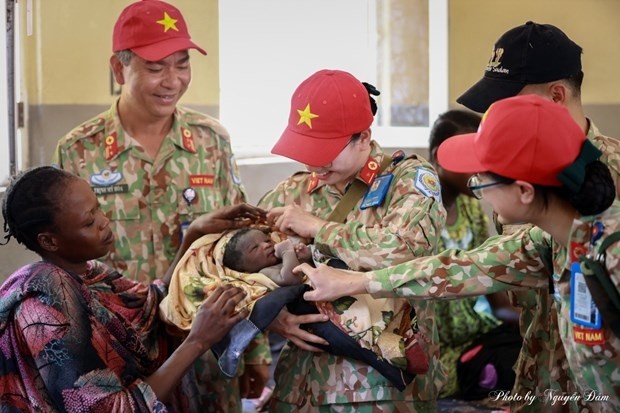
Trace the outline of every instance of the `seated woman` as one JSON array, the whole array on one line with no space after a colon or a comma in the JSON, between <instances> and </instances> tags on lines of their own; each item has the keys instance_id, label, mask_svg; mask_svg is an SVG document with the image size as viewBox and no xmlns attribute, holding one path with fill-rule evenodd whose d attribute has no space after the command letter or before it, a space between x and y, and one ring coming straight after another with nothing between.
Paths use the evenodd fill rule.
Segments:
<instances>
[{"instance_id":1,"label":"seated woman","mask_svg":"<svg viewBox=\"0 0 620 413\"><path fill-rule=\"evenodd\" d=\"M220 234L209 234L196 241L181 259L173 273L168 297L161 302L162 317L183 331L191 328L196 311L215 286L223 284L232 284L246 291L246 296L238 305L239 309L248 308L251 312L248 323L241 323L230 332L244 338L240 339L231 337L222 347L217 346L214 350L220 357L220 366L225 374L234 375L238 360L229 358L229 354L240 354L252 337L243 331L252 331L256 334L267 326L285 305L294 314L320 313L328 315L331 323L317 323L309 327L313 333L326 339L330 344L325 350L335 353L345 353L353 357L352 352L364 361L371 363L397 386L403 387L417 374L427 370L427 361L409 321L410 308L401 301L363 297L348 297L334 302L306 303L301 297L308 288L303 282L303 275L295 274L292 270L301 262L312 262L309 247L279 232L267 233L257 228L243 229ZM393 315L389 322L385 321L386 314ZM229 345L235 346L236 352L227 349Z\"/></svg>"},{"instance_id":2,"label":"seated woman","mask_svg":"<svg viewBox=\"0 0 620 413\"><path fill-rule=\"evenodd\" d=\"M99 208L97 199L87 182L65 171L52 167L39 167L21 174L12 181L4 197L2 207L6 242L13 238L41 256L42 260L25 266L12 274L0 288L0 404L3 411L79 411L166 412L167 406L176 411L192 410L191 400L179 384L186 371L196 359L224 336L247 313L234 311L244 294L240 289L230 286L219 286L208 298L197 312L193 326L182 343L173 352L172 341L158 317L158 305L165 291L165 283L147 286L128 279L97 260L108 252L114 241L108 219ZM261 211L248 205L237 205L197 218L189 227L179 257L195 239L205 233L243 227L248 221L261 215Z\"/></svg>"}]
</instances>

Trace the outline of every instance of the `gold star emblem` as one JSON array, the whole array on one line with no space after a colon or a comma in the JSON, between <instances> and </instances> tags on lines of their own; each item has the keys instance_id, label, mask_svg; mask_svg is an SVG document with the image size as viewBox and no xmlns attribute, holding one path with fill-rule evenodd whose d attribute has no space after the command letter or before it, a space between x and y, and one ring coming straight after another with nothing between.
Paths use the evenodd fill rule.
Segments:
<instances>
[{"instance_id":1,"label":"gold star emblem","mask_svg":"<svg viewBox=\"0 0 620 413\"><path fill-rule=\"evenodd\" d=\"M320 116L312 113L311 114L310 106L308 103L307 105L303 111L298 109L297 111L300 117L300 118L297 124L298 125L302 123L307 123L308 127L312 128L312 125L311 120Z\"/></svg>"},{"instance_id":2,"label":"gold star emblem","mask_svg":"<svg viewBox=\"0 0 620 413\"><path fill-rule=\"evenodd\" d=\"M157 23L162 25L164 28L164 32L166 32L170 29L172 29L176 31L179 31L177 27L176 26L177 19L174 19L170 17L167 13L168 12L164 12L164 17L162 20L158 20Z\"/></svg>"}]
</instances>

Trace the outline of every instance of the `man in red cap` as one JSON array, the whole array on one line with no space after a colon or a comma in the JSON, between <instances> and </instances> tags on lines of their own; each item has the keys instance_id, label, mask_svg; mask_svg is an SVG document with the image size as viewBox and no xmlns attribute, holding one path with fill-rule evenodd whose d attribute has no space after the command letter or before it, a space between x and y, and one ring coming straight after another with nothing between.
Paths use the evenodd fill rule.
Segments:
<instances>
[{"instance_id":1,"label":"man in red cap","mask_svg":"<svg viewBox=\"0 0 620 413\"><path fill-rule=\"evenodd\" d=\"M373 86L361 82L349 73L337 70L320 70L301 83L292 95L288 125L271 152L291 158L305 165L307 171L297 173L282 182L259 202L260 207L269 211L268 216L280 230L314 240L318 260L332 262L335 257L354 270L369 270L381 268L433 252L446 218L440 197L439 181L431 164L416 155L406 156L401 150L391 156L385 153L373 138L371 126L377 109L373 96L380 94ZM308 342L320 344L320 340L299 328L299 319L284 315L271 327L290 341L280 355L275 373L275 385L270 412L304 412L327 411L350 412L366 411L381 412L418 412L435 410L438 389L445 378L436 361L438 357L437 330L432 303L412 301L416 313L409 313L411 328L420 332L418 339L427 341L428 371L419 375L401 392L374 368L354 359L316 351ZM389 323L396 314L385 314L385 322Z\"/></svg>"},{"instance_id":2,"label":"man in red cap","mask_svg":"<svg viewBox=\"0 0 620 413\"><path fill-rule=\"evenodd\" d=\"M120 14L113 29L113 54L110 58L110 65L115 79L121 86L121 94L109 110L80 125L60 139L54 159L55 164L80 176L89 181L105 214L110 218L112 230L117 236L114 250L103 260L127 276L144 282L163 277L180 245L184 231L192 220L202 214L223 206L244 202L246 198L231 149L230 139L226 130L216 119L177 105L191 82L190 48L206 55L206 51L192 41L183 14L171 4L156 0L144 0L131 3ZM210 378L204 399L219 404L218 410L224 412L241 411L237 380L215 383ZM214 365L203 374L217 377L219 369ZM260 359L255 364L262 365L268 360Z\"/></svg>"},{"instance_id":3,"label":"man in red cap","mask_svg":"<svg viewBox=\"0 0 620 413\"><path fill-rule=\"evenodd\" d=\"M584 112L581 100L581 87L584 76L581 61L582 48L556 26L529 21L506 32L496 41L482 78L456 100L473 111L484 112L497 100L518 95L535 94L544 97L565 107L590 140L603 153L601 160L607 164L616 182L616 192L620 197L620 141L604 136ZM563 393L571 394L574 390L573 380L567 377L566 359L557 336L557 322L553 297L548 294L538 294L534 291L508 292L513 298L513 304L522 308L521 330L524 341L523 351L515 369L517 376L513 393L523 395L528 393L541 394L551 388ZM524 407L514 404L511 408L516 412L526 409L540 410L547 408L541 404L544 398L537 398L531 406ZM573 406L573 411L579 411L584 407ZM552 337L545 340L540 337ZM517 229L511 225L510 230Z\"/></svg>"}]
</instances>

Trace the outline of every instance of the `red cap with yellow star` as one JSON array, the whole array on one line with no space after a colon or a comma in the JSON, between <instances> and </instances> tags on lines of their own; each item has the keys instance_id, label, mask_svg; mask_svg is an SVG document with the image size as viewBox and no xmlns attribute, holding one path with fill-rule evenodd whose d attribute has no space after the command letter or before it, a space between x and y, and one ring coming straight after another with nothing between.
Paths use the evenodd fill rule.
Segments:
<instances>
[{"instance_id":1,"label":"red cap with yellow star","mask_svg":"<svg viewBox=\"0 0 620 413\"><path fill-rule=\"evenodd\" d=\"M348 72L336 70L322 70L313 74L298 86L292 97L288 125L279 140L272 149L272 153L284 156L310 166L324 166L333 161L349 142L352 136L369 128L373 121L369 95L364 85Z\"/></svg>"},{"instance_id":2,"label":"red cap with yellow star","mask_svg":"<svg viewBox=\"0 0 620 413\"><path fill-rule=\"evenodd\" d=\"M206 55L204 50L192 42L184 19L180 11L175 7L165 2L158 0L142 0L131 4L122 11L114 27L113 36L113 52L116 52L129 49L142 58L149 61L159 61L176 52L193 48Z\"/></svg>"}]
</instances>

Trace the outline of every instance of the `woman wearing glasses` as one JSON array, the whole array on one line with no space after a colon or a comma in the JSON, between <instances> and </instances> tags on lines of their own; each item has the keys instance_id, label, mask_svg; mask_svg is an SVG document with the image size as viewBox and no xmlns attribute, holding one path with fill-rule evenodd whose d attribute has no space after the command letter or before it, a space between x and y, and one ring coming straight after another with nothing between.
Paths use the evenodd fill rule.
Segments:
<instances>
[{"instance_id":1,"label":"woman wearing glasses","mask_svg":"<svg viewBox=\"0 0 620 413\"><path fill-rule=\"evenodd\" d=\"M617 296L620 283L620 242L614 241L604 252L599 249L606 238L620 229L620 202L614 202L615 186L608 168L598 160L601 154L588 140L563 107L535 96L520 96L499 101L490 108L477 133L451 138L439 147L438 158L441 166L452 171L475 174L469 181L471 192L490 203L503 223L533 223L535 227L510 235L491 238L481 246L470 251L448 250L438 256L420 258L400 265L364 274L338 272L334 269L302 267L316 290L305 294L307 300L333 300L339 296L369 292L377 297L392 296L438 298L450 298L476 295L511 289L551 288L557 308L559 332L577 388L575 394L554 394L566 398L567 403L584 402L590 411L615 412L620 410L620 338L611 331L619 311L607 311L607 304ZM583 262L590 257L596 258L606 274L608 288L601 292L589 275L583 276ZM540 247L551 247L553 275L546 270ZM554 406L553 389L541 396ZM527 404L526 395L514 395Z\"/></svg>"}]
</instances>

